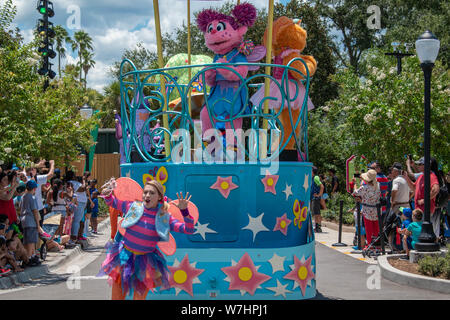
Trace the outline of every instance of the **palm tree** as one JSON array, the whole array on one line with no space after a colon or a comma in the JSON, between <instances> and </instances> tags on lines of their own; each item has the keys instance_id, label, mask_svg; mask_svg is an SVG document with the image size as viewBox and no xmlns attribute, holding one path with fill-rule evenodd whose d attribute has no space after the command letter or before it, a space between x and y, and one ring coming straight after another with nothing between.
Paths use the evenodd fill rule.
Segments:
<instances>
[{"instance_id":1,"label":"palm tree","mask_svg":"<svg viewBox=\"0 0 450 320\"><path fill-rule=\"evenodd\" d=\"M58 64L59 78L61 78L61 58L64 58L66 55L66 49L65 44L67 43L71 44L72 40L68 34L67 30L61 26L59 25L58 25L54 27L55 34L56 50L58 53Z\"/></svg>"},{"instance_id":2,"label":"palm tree","mask_svg":"<svg viewBox=\"0 0 450 320\"><path fill-rule=\"evenodd\" d=\"M82 69L83 69L85 75L84 76L84 84L86 90L87 79L87 75L90 69L94 67L96 62L92 59L94 54L93 53L88 51L84 51L82 55L83 59Z\"/></svg>"},{"instance_id":3,"label":"palm tree","mask_svg":"<svg viewBox=\"0 0 450 320\"><path fill-rule=\"evenodd\" d=\"M66 64L65 68L63 71L66 76L70 76L73 80L75 80L79 77L80 71L79 67L77 65L71 64Z\"/></svg>"},{"instance_id":4,"label":"palm tree","mask_svg":"<svg viewBox=\"0 0 450 320\"><path fill-rule=\"evenodd\" d=\"M78 51L79 62L79 66L83 68L83 56L84 52L89 50L93 50L92 43L92 39L89 35L89 34L82 30L80 30L74 34L74 39L72 43L72 50L74 51ZM82 70L80 70L80 84L82 81Z\"/></svg>"}]
</instances>

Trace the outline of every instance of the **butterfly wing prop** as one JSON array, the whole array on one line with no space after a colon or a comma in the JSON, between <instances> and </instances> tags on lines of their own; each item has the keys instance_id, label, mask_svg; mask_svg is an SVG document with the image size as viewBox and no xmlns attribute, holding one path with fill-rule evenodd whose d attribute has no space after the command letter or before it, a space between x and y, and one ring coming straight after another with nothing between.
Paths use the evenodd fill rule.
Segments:
<instances>
[{"instance_id":1,"label":"butterfly wing prop","mask_svg":"<svg viewBox=\"0 0 450 320\"><path fill-rule=\"evenodd\" d=\"M247 61L251 63L258 62L265 57L266 53L266 47L261 45L257 45L253 50L247 57ZM250 66L248 67L249 71L254 71L259 69L259 66Z\"/></svg>"},{"instance_id":2,"label":"butterfly wing prop","mask_svg":"<svg viewBox=\"0 0 450 320\"><path fill-rule=\"evenodd\" d=\"M163 242L164 241L158 242L158 246L161 251L165 254L169 256L173 255L176 251L176 242L171 233L170 235L169 241ZM183 222L183 217L181 212L175 204L178 204L178 200L174 200L169 203L169 213L176 219ZM193 217L194 225L197 223L199 216L198 208L189 200L188 206L189 214Z\"/></svg>"},{"instance_id":3,"label":"butterfly wing prop","mask_svg":"<svg viewBox=\"0 0 450 320\"><path fill-rule=\"evenodd\" d=\"M142 197L143 191L142 187L135 181L133 179L126 177L121 177L116 180L116 185L113 192L116 197L117 198L122 201L142 201Z\"/></svg>"}]
</instances>

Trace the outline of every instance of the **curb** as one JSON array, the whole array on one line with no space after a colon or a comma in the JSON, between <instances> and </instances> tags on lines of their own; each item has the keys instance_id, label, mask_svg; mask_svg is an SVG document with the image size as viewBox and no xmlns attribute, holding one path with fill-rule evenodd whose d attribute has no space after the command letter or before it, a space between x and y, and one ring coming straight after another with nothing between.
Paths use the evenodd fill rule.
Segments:
<instances>
[{"instance_id":1,"label":"curb","mask_svg":"<svg viewBox=\"0 0 450 320\"><path fill-rule=\"evenodd\" d=\"M395 268L389 263L388 259L398 257L403 255L391 255L389 256L378 256L378 264L380 267L382 277L386 279L400 284L414 287L422 289L434 291L442 293L450 294L450 280L437 279L419 275L409 273Z\"/></svg>"},{"instance_id":2,"label":"curb","mask_svg":"<svg viewBox=\"0 0 450 320\"><path fill-rule=\"evenodd\" d=\"M26 268L23 272L18 273L14 273L6 277L0 277L0 290L4 290L31 283L35 279L41 278L49 273L53 270L68 262L69 261L74 259L82 254L83 250L81 245L77 245L72 249L65 249L63 252L68 254L57 253L59 254L58 258L53 261L49 262L44 262L39 266ZM98 225L98 231L101 231L105 229L109 226L109 217L108 217ZM90 243L88 239L86 248L90 246Z\"/></svg>"}]
</instances>

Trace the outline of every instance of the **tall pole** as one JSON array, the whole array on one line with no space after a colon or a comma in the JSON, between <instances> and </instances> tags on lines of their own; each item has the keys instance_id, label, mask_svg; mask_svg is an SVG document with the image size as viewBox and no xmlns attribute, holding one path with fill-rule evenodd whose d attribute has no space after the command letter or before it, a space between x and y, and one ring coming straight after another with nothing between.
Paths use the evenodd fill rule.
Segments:
<instances>
[{"instance_id":1,"label":"tall pole","mask_svg":"<svg viewBox=\"0 0 450 320\"><path fill-rule=\"evenodd\" d=\"M430 220L431 213L430 212L430 140L431 142L430 133L430 118L431 114L430 105L431 77L432 69L434 65L433 63L422 63L421 66L424 73L424 163L424 218L421 233L415 246L418 251L439 251L439 244L435 243L436 237L433 230L433 226Z\"/></svg>"},{"instance_id":2,"label":"tall pole","mask_svg":"<svg viewBox=\"0 0 450 320\"><path fill-rule=\"evenodd\" d=\"M191 64L191 25L190 12L191 14L190 0L187 0L187 21L188 27L187 25L188 30L187 39L188 61L188 65L190 66ZM191 117L192 102L191 101L191 86L189 86L188 89L188 108L189 116ZM188 83L191 79L192 75L192 71L190 67L189 66L188 71Z\"/></svg>"},{"instance_id":3,"label":"tall pole","mask_svg":"<svg viewBox=\"0 0 450 320\"><path fill-rule=\"evenodd\" d=\"M274 0L269 0L268 19L268 23L266 45L266 64L271 64L272 60L272 46L273 26L274 4ZM264 139L260 139L260 143L258 152L261 156L261 158L265 158L267 149L267 135L268 123L265 118L263 121L263 128L266 132L262 133L262 138ZM265 85L264 96L266 97L270 96L270 79L266 77L265 81ZM266 100L264 104L264 112L266 115L269 111L268 100ZM265 70L265 75L271 75L271 67L266 65Z\"/></svg>"},{"instance_id":4,"label":"tall pole","mask_svg":"<svg viewBox=\"0 0 450 320\"><path fill-rule=\"evenodd\" d=\"M163 52L162 47L162 41L159 10L159 5L158 0L153 0L154 13L155 17L155 23L157 43L157 48L159 68L161 69L164 68ZM160 80L161 94L163 95L164 103L162 111L168 111L168 104L166 91L165 78L162 74ZM170 155L170 143L168 134L165 131L164 134L165 152L166 156ZM166 129L169 129L168 118L167 114L163 114L163 124Z\"/></svg>"}]
</instances>

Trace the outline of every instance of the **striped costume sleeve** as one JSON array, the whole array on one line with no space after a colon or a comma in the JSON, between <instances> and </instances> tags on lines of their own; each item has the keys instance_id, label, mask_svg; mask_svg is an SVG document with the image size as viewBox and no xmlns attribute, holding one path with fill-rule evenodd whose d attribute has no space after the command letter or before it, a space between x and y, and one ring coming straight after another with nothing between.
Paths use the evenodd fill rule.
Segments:
<instances>
[{"instance_id":1,"label":"striped costume sleeve","mask_svg":"<svg viewBox=\"0 0 450 320\"><path fill-rule=\"evenodd\" d=\"M194 221L192 217L188 212L187 210L184 211L188 213L184 218L184 223L176 219L171 216L169 224L170 224L170 230L176 232L188 234L193 234L194 230Z\"/></svg>"},{"instance_id":2,"label":"striped costume sleeve","mask_svg":"<svg viewBox=\"0 0 450 320\"><path fill-rule=\"evenodd\" d=\"M122 201L118 199L112 194L109 196L104 198L105 201L108 206L118 210L125 214L126 213L127 213L133 202L129 201Z\"/></svg>"}]
</instances>

